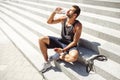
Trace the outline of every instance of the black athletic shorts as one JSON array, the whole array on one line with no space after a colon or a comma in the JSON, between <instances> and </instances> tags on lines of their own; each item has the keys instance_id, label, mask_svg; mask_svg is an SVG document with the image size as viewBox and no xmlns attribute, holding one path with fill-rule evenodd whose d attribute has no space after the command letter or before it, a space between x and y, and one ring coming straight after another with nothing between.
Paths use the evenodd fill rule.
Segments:
<instances>
[{"instance_id":1,"label":"black athletic shorts","mask_svg":"<svg viewBox=\"0 0 120 80\"><path fill-rule=\"evenodd\" d=\"M47 48L51 49L54 48L63 48L67 46L68 44L64 42L61 38L54 37L52 36L48 36L50 41L50 43L51 44L47 45ZM78 50L77 46L73 46L75 47L71 47L68 51L73 50Z\"/></svg>"}]
</instances>

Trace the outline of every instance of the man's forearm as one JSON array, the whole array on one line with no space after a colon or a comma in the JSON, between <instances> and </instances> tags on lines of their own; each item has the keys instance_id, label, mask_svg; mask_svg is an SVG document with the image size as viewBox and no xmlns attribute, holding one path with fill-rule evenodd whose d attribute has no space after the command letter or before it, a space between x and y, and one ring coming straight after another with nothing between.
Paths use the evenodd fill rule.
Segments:
<instances>
[{"instance_id":1,"label":"man's forearm","mask_svg":"<svg viewBox=\"0 0 120 80\"><path fill-rule=\"evenodd\" d=\"M66 46L63 50L63 52L64 52L71 48L72 47L77 45L77 43L73 42L72 42Z\"/></svg>"},{"instance_id":2,"label":"man's forearm","mask_svg":"<svg viewBox=\"0 0 120 80\"><path fill-rule=\"evenodd\" d=\"M53 12L48 19L47 23L51 24L53 22L55 14L57 13Z\"/></svg>"}]
</instances>

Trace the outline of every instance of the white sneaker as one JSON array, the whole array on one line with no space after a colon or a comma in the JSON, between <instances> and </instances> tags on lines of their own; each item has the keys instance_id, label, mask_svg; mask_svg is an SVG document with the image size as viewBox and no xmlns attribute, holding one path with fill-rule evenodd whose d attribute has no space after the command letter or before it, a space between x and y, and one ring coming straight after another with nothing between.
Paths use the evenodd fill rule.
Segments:
<instances>
[{"instance_id":1,"label":"white sneaker","mask_svg":"<svg viewBox=\"0 0 120 80\"><path fill-rule=\"evenodd\" d=\"M44 63L42 64L40 72L42 72L42 73L46 71L48 69L52 67L51 63L49 61L48 63Z\"/></svg>"},{"instance_id":2,"label":"white sneaker","mask_svg":"<svg viewBox=\"0 0 120 80\"><path fill-rule=\"evenodd\" d=\"M60 55L57 53L55 53L55 54L49 57L49 61L58 60Z\"/></svg>"}]
</instances>

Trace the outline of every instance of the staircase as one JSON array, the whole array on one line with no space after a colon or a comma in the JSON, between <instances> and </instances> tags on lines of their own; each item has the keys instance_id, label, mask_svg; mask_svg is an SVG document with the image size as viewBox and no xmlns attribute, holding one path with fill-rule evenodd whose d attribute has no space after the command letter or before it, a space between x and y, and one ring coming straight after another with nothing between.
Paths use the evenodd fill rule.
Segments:
<instances>
[{"instance_id":1,"label":"staircase","mask_svg":"<svg viewBox=\"0 0 120 80\"><path fill-rule=\"evenodd\" d=\"M85 69L85 66L79 62L80 60L81 62L81 56L78 62L71 63L67 63L62 61L55 61L53 64L53 68L44 73L40 73L43 77L46 80L99 80L120 80L120 53L119 55L120 49L120 1L118 0L64 0L54 0L56 1L50 0L0 0L0 29L13 43L23 54L38 71L39 71L41 63L43 62L43 58L41 53L39 49L38 41L39 37L47 35L51 35L59 37L60 35L61 26L60 24L56 24L50 25L46 23L46 21L48 17L51 13L57 6L61 6L67 9L71 7L74 4L79 5L82 11L80 16L78 18L81 22L83 26L83 30L79 45L80 45L80 55L82 55L82 58L86 60L93 56L98 54L102 54L108 57L108 61L104 62L99 61L95 61L94 67L95 69L95 73L90 73L88 74ZM49 56L55 52L52 50L48 50L49 54ZM58 14L56 17L59 16Z\"/></svg>"}]
</instances>

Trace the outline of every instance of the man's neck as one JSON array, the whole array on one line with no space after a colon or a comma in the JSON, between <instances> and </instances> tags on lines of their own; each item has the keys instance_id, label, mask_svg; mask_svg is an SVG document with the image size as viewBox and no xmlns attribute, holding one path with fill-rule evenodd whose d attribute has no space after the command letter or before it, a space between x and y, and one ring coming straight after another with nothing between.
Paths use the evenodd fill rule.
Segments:
<instances>
[{"instance_id":1,"label":"man's neck","mask_svg":"<svg viewBox=\"0 0 120 80\"><path fill-rule=\"evenodd\" d=\"M75 18L67 18L67 24L73 24L75 20Z\"/></svg>"}]
</instances>

